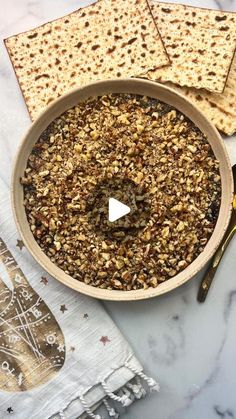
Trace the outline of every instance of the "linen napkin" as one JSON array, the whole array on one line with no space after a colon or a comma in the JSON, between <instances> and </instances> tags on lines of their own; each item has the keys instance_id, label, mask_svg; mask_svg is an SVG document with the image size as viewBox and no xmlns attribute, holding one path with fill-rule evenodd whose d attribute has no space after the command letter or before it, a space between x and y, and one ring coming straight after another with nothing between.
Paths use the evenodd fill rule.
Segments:
<instances>
[{"instance_id":1,"label":"linen napkin","mask_svg":"<svg viewBox=\"0 0 236 419\"><path fill-rule=\"evenodd\" d=\"M155 380L145 375L131 348L100 303L95 300L75 292L67 288L48 275L31 257L17 233L14 222L10 205L10 193L8 187L1 181L0 186L0 211L0 418L31 419L65 418L70 419L81 417L102 418L95 410L102 402L107 408L107 417L119 418L119 406L129 406L132 402L146 395L145 386L158 391L159 387Z\"/></svg>"}]
</instances>

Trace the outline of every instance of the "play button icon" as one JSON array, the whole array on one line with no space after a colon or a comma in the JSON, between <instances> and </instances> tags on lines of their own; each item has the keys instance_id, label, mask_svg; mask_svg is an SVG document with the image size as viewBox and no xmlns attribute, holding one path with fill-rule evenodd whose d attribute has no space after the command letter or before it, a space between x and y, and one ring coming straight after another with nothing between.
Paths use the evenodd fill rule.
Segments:
<instances>
[{"instance_id":1,"label":"play button icon","mask_svg":"<svg viewBox=\"0 0 236 419\"><path fill-rule=\"evenodd\" d=\"M108 218L110 222L114 222L121 218L129 213L130 213L130 207L124 204L118 200L114 198L109 198L109 203L108 208L109 206L108 214Z\"/></svg>"},{"instance_id":2,"label":"play button icon","mask_svg":"<svg viewBox=\"0 0 236 419\"><path fill-rule=\"evenodd\" d=\"M146 228L150 218L150 209L149 195L144 188L128 178L124 177L113 176L112 178L104 178L100 181L97 184L86 197L86 210L88 227L89 231L93 231L96 235L102 236L102 240L106 240L118 242L119 241L133 240L139 233L142 229Z\"/></svg>"}]
</instances>

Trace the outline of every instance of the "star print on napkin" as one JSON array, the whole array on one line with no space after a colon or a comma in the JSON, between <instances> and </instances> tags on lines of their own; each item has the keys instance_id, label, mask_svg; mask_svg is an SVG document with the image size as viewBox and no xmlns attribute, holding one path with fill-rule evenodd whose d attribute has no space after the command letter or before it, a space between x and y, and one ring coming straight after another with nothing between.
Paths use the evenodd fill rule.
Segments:
<instances>
[{"instance_id":1,"label":"star print on napkin","mask_svg":"<svg viewBox=\"0 0 236 419\"><path fill-rule=\"evenodd\" d=\"M62 306L61 304L60 311L63 313L68 310L64 304Z\"/></svg>"},{"instance_id":2,"label":"star print on napkin","mask_svg":"<svg viewBox=\"0 0 236 419\"><path fill-rule=\"evenodd\" d=\"M24 244L22 240L18 239L17 238L17 242L16 247L20 247L19 248L21 251L24 246Z\"/></svg>"},{"instance_id":3,"label":"star print on napkin","mask_svg":"<svg viewBox=\"0 0 236 419\"><path fill-rule=\"evenodd\" d=\"M73 346L71 346L70 349L70 351L74 352L75 351L75 347Z\"/></svg>"},{"instance_id":4,"label":"star print on napkin","mask_svg":"<svg viewBox=\"0 0 236 419\"><path fill-rule=\"evenodd\" d=\"M105 347L106 343L110 342L110 340L107 336L103 336L100 338L100 342L102 342Z\"/></svg>"},{"instance_id":5,"label":"star print on napkin","mask_svg":"<svg viewBox=\"0 0 236 419\"><path fill-rule=\"evenodd\" d=\"M65 346L62 344L60 344L57 348L58 352L65 352L65 348L64 350Z\"/></svg>"},{"instance_id":6,"label":"star print on napkin","mask_svg":"<svg viewBox=\"0 0 236 419\"><path fill-rule=\"evenodd\" d=\"M46 277L42 276L40 282L41 282L45 285L49 284L48 283L48 279Z\"/></svg>"},{"instance_id":7,"label":"star print on napkin","mask_svg":"<svg viewBox=\"0 0 236 419\"><path fill-rule=\"evenodd\" d=\"M10 407L8 408L7 409L8 414L9 413L13 413L13 409Z\"/></svg>"},{"instance_id":8,"label":"star print on napkin","mask_svg":"<svg viewBox=\"0 0 236 419\"><path fill-rule=\"evenodd\" d=\"M89 317L87 313L86 312L83 316L84 319L88 319L88 317Z\"/></svg>"}]
</instances>

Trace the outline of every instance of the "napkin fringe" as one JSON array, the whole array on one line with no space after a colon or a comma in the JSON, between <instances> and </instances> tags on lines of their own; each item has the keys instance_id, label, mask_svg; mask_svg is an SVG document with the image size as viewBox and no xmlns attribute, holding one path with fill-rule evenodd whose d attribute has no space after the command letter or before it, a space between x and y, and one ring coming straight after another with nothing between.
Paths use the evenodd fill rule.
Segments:
<instances>
[{"instance_id":1,"label":"napkin fringe","mask_svg":"<svg viewBox=\"0 0 236 419\"><path fill-rule=\"evenodd\" d=\"M147 382L148 386L150 389L150 391L155 391L159 392L160 388L159 383L151 377L149 377L141 371L134 367L127 361L126 361L124 365L129 369L137 376L141 378L145 381Z\"/></svg>"},{"instance_id":2,"label":"napkin fringe","mask_svg":"<svg viewBox=\"0 0 236 419\"><path fill-rule=\"evenodd\" d=\"M106 397L103 401L104 406L105 406L110 417L115 418L113 419L118 419L120 416L118 412L117 412L113 406L112 408L108 402L107 398Z\"/></svg>"},{"instance_id":3,"label":"napkin fringe","mask_svg":"<svg viewBox=\"0 0 236 419\"><path fill-rule=\"evenodd\" d=\"M92 419L101 419L103 418L99 415L94 414L90 408L86 401L82 395L80 395L79 398L80 401L89 417Z\"/></svg>"},{"instance_id":4,"label":"napkin fringe","mask_svg":"<svg viewBox=\"0 0 236 419\"><path fill-rule=\"evenodd\" d=\"M123 407L128 407L131 403L132 405L132 399L128 396L130 396L130 391L129 393L123 392L123 394L121 396L117 395L109 390L108 386L105 381L102 381L101 384L105 392L109 397L109 398L113 400L121 403Z\"/></svg>"},{"instance_id":5,"label":"napkin fringe","mask_svg":"<svg viewBox=\"0 0 236 419\"><path fill-rule=\"evenodd\" d=\"M132 390L134 395L136 399L140 399L145 396L146 396L146 391L141 382L141 380L139 376L136 376L134 380L136 381L134 383L130 382L129 381L126 385L126 387Z\"/></svg>"},{"instance_id":6,"label":"napkin fringe","mask_svg":"<svg viewBox=\"0 0 236 419\"><path fill-rule=\"evenodd\" d=\"M118 402L124 407L130 406L135 400L140 399L146 396L147 392L143 384L146 383L151 391L159 391L160 387L158 382L151 377L148 376L143 372L131 365L129 361L126 361L124 366L134 373L134 377L120 389L116 394L111 391L105 379L100 382L106 395L102 402L106 408L107 412L110 417L114 419L118 419L120 415L115 409L115 407L110 405L108 401L110 399L113 403ZM77 398L81 403L83 407L89 418L94 419L103 419L103 417L98 414L94 414L88 404L83 395L79 395ZM67 418L65 413L67 409L59 411L59 415L61 419L67 419Z\"/></svg>"}]
</instances>

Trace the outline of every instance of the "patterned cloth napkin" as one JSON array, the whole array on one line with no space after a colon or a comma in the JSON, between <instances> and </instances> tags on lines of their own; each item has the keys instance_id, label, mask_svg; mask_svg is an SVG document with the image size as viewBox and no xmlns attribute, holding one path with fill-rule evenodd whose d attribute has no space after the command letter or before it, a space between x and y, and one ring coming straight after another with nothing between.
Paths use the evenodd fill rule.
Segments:
<instances>
[{"instance_id":1,"label":"patterned cloth napkin","mask_svg":"<svg viewBox=\"0 0 236 419\"><path fill-rule=\"evenodd\" d=\"M107 412L106 417L118 418L119 406L128 406L136 399L142 398L146 394L144 383L152 389L158 390L157 383L143 373L141 365L135 357L131 348L113 322L98 302L68 289L51 277L33 260L17 234L10 206L10 193L6 184L0 183L0 326L0 418L29 419L68 418L89 417L96 419L103 417L96 413L96 408L102 403L106 406Z\"/></svg>"}]
</instances>

